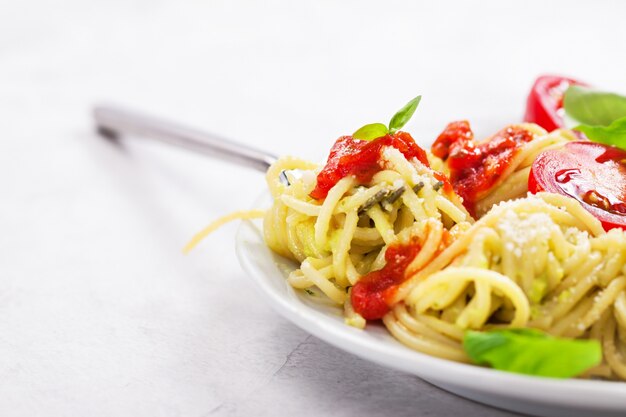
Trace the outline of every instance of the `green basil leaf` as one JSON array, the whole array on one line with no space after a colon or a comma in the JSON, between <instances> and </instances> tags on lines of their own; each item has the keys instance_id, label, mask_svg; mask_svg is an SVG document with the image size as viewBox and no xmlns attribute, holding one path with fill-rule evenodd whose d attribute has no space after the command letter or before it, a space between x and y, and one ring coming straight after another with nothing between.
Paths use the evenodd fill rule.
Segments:
<instances>
[{"instance_id":1,"label":"green basil leaf","mask_svg":"<svg viewBox=\"0 0 626 417\"><path fill-rule=\"evenodd\" d=\"M572 85L565 92L563 104L567 116L572 118L581 124L607 126L616 120L626 116L626 97L613 93L600 91L590 88L577 85Z\"/></svg>"},{"instance_id":2,"label":"green basil leaf","mask_svg":"<svg viewBox=\"0 0 626 417\"><path fill-rule=\"evenodd\" d=\"M384 124L380 123L375 123L371 124L368 124L362 127L353 133L352 138L370 141L377 138L384 136L389 132L387 128Z\"/></svg>"},{"instance_id":3,"label":"green basil leaf","mask_svg":"<svg viewBox=\"0 0 626 417\"><path fill-rule=\"evenodd\" d=\"M468 331L464 335L463 345L470 358L477 364L489 364L495 369L524 374L539 376L561 378L569 378L579 375L586 370L600 363L602 356L602 350L600 344L597 340L581 340L552 337L540 331L531 329L512 329L486 332Z\"/></svg>"},{"instance_id":4,"label":"green basil leaf","mask_svg":"<svg viewBox=\"0 0 626 417\"><path fill-rule=\"evenodd\" d=\"M400 110L393 116L389 123L389 130L391 134L402 128L410 119L413 115L421 99L421 94L410 101Z\"/></svg>"},{"instance_id":5,"label":"green basil leaf","mask_svg":"<svg viewBox=\"0 0 626 417\"><path fill-rule=\"evenodd\" d=\"M614 121L609 126L599 126L581 125L574 128L576 130L583 132L589 139L593 141L626 149L626 117L623 117Z\"/></svg>"}]
</instances>

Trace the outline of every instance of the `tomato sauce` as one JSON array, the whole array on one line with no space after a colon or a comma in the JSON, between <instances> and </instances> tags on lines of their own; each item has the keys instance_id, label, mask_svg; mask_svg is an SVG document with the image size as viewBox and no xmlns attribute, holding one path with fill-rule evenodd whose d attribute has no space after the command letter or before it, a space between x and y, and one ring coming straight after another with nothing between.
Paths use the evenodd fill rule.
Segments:
<instances>
[{"instance_id":1,"label":"tomato sauce","mask_svg":"<svg viewBox=\"0 0 626 417\"><path fill-rule=\"evenodd\" d=\"M457 194L463 198L463 204L471 214L476 214L474 209L476 201L485 195L494 185L523 145L533 139L533 135L524 128L512 126L501 130L487 140L479 143L475 143L473 133L467 121L451 122L434 143L431 149L434 155L445 160L450 172L450 179L453 187Z\"/></svg>"},{"instance_id":2,"label":"tomato sauce","mask_svg":"<svg viewBox=\"0 0 626 417\"><path fill-rule=\"evenodd\" d=\"M417 237L413 237L408 244L393 244L388 247L385 254L386 265L380 270L371 272L363 277L353 286L351 294L351 300L354 310L367 320L374 320L382 318L390 309L390 303L398 286L406 280L405 273L406 269L416 256L421 248Z\"/></svg>"},{"instance_id":3,"label":"tomato sauce","mask_svg":"<svg viewBox=\"0 0 626 417\"><path fill-rule=\"evenodd\" d=\"M448 178L442 173L437 171L433 171L433 177L442 183L443 183L443 189L444 193L449 195L454 193L454 190L452 184Z\"/></svg>"},{"instance_id":4,"label":"tomato sauce","mask_svg":"<svg viewBox=\"0 0 626 417\"><path fill-rule=\"evenodd\" d=\"M416 158L425 165L429 167L426 152L416 144L411 135L405 132L397 132L369 141L355 139L350 136L344 136L339 138L332 147L326 165L317 176L317 185L310 195L314 199L324 199L332 187L343 178L353 174L360 183L368 183L376 173L383 169L381 154L383 148L388 146L396 148L409 160Z\"/></svg>"}]
</instances>

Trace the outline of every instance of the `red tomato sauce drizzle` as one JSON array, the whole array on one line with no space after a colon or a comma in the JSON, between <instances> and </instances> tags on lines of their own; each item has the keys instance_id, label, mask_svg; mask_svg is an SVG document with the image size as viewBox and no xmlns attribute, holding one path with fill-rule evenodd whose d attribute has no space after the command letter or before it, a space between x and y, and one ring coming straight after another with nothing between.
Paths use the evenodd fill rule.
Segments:
<instances>
[{"instance_id":1,"label":"red tomato sauce drizzle","mask_svg":"<svg viewBox=\"0 0 626 417\"><path fill-rule=\"evenodd\" d=\"M463 198L463 204L471 214L475 214L475 203L489 191L509 165L513 158L524 144L532 140L534 136L528 131L520 127L511 126L501 130L485 141L479 143L475 143L473 133L467 121L457 121L449 124L432 145L431 150L433 154L445 160L450 172L450 178L453 187L457 194Z\"/></svg>"},{"instance_id":2,"label":"red tomato sauce drizzle","mask_svg":"<svg viewBox=\"0 0 626 417\"><path fill-rule=\"evenodd\" d=\"M393 244L388 247L385 253L386 265L381 269L370 273L360 278L358 282L353 286L351 294L351 300L354 310L367 320L374 320L382 318L390 309L390 303L399 285L406 280L405 273L407 268L419 252L421 248L418 237L413 237L408 244Z\"/></svg>"},{"instance_id":3,"label":"red tomato sauce drizzle","mask_svg":"<svg viewBox=\"0 0 626 417\"><path fill-rule=\"evenodd\" d=\"M343 178L353 174L360 183L368 183L376 173L383 169L381 157L382 148L390 146L397 149L409 160L416 157L423 165L429 166L426 153L422 148L417 145L409 133L403 132L397 132L369 141L355 139L350 136L344 136L339 138L332 147L326 165L317 176L317 185L310 195L313 199L324 199L332 187Z\"/></svg>"}]
</instances>

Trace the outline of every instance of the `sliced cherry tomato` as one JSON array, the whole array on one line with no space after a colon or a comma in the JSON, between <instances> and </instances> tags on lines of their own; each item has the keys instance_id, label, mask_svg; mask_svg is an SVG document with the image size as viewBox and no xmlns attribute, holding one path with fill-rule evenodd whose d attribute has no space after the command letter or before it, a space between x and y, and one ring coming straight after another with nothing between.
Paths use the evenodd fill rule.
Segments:
<instances>
[{"instance_id":1,"label":"sliced cherry tomato","mask_svg":"<svg viewBox=\"0 0 626 417\"><path fill-rule=\"evenodd\" d=\"M574 198L580 202L582 206L600 220L605 230L616 228L626 229L626 151L615 147L587 141L568 142L563 148L545 151L536 158L530 171L528 187L532 193L543 191L557 193Z\"/></svg>"},{"instance_id":2,"label":"sliced cherry tomato","mask_svg":"<svg viewBox=\"0 0 626 417\"><path fill-rule=\"evenodd\" d=\"M563 116L563 96L566 89L571 85L581 85L586 86L586 84L573 79L559 76L544 75L539 77L535 82L528 97L526 111L524 118L524 122L531 122L539 125L548 131L552 131L556 129L564 127Z\"/></svg>"}]
</instances>

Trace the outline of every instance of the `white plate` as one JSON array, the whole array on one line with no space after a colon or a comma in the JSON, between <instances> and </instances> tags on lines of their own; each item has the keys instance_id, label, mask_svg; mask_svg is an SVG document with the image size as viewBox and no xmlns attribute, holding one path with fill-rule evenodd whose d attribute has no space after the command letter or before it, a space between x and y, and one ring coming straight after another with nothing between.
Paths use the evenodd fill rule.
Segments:
<instances>
[{"instance_id":1,"label":"white plate","mask_svg":"<svg viewBox=\"0 0 626 417\"><path fill-rule=\"evenodd\" d=\"M287 274L295 268L295 264L273 253L264 243L260 222L243 221L237 234L236 244L238 257L242 266L274 309L297 326L332 345L366 359L394 369L411 373L455 394L504 409L542 416L626 416L626 383L584 380L564 380L523 376L470 365L462 364L433 357L411 350L394 339L383 326L370 325L363 331L344 324L341 310L328 304L318 303L290 287L286 281ZM267 203L269 195L262 199Z\"/></svg>"}]
</instances>

